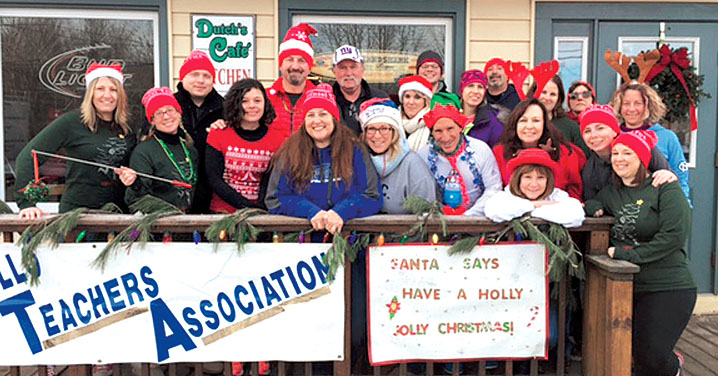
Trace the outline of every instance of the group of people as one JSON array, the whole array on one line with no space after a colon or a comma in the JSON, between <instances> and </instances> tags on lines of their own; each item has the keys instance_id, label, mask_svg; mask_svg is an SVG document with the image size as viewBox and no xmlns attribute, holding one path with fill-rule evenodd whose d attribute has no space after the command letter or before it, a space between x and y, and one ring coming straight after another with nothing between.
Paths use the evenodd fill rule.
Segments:
<instances>
[{"instance_id":1,"label":"group of people","mask_svg":"<svg viewBox=\"0 0 718 376\"><path fill-rule=\"evenodd\" d=\"M415 74L399 80L398 103L365 81L362 53L355 46L339 46L333 56L334 85L316 84L307 79L314 63L311 36L317 32L308 24L291 27L279 48L279 77L267 91L257 79L238 80L223 99L213 88L215 71L207 54L194 50L181 66L176 93L165 87L150 88L142 99L148 122L139 138L129 123L121 67L92 64L85 75L86 92L80 110L61 116L32 139L18 156L16 189L20 192L33 177L32 149L52 153L62 148L68 156L118 166L111 170L70 162L60 206L61 213L77 207L97 208L110 201L129 205L148 193L191 213L230 213L245 207L265 208L271 213L307 218L315 230L338 234L347 220L379 213L405 214L404 200L411 195L442 203L446 214L485 216L499 223L527 214L569 227L581 226L586 214L615 216L608 257L628 260L642 266L635 283L634 314L635 371L639 375L673 375L681 369L672 349L690 316L697 292L686 262L685 241L689 232L690 210L686 163L676 134L658 124L666 109L653 87L629 81L616 90L610 105L598 105L592 84L581 81L573 82L566 92L559 76L554 76L538 94L533 86L528 99L521 101L507 74L507 63L498 58L490 60L483 69L463 72L457 94L449 93L443 81L444 63L438 52L426 51L418 57ZM19 198L20 217L35 218L43 214L32 201ZM173 184L136 175L136 171L180 183Z\"/></svg>"}]
</instances>

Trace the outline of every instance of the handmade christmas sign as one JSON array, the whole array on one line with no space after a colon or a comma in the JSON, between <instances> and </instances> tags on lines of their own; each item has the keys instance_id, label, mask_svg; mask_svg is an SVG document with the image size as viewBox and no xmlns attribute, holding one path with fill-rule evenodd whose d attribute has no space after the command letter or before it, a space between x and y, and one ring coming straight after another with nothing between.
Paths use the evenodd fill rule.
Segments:
<instances>
[{"instance_id":1,"label":"handmade christmas sign","mask_svg":"<svg viewBox=\"0 0 718 376\"><path fill-rule=\"evenodd\" d=\"M529 242L520 244L475 246L472 252L448 256L449 245L390 245L369 248L367 267L369 314L369 354L371 363L375 365L428 360L440 361L477 359L542 358L547 357L548 323L547 254L544 246Z\"/></svg>"}]
</instances>

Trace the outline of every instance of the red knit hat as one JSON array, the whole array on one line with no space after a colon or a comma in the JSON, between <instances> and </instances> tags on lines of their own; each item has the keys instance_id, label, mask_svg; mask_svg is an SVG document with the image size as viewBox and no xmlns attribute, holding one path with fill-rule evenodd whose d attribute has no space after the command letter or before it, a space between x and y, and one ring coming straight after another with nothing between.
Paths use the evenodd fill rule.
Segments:
<instances>
[{"instance_id":1,"label":"red knit hat","mask_svg":"<svg viewBox=\"0 0 718 376\"><path fill-rule=\"evenodd\" d=\"M293 55L300 55L308 62L310 70L313 66L314 62L313 58L314 54L313 45L310 38L310 35L317 35L317 30L310 25L305 23L301 23L290 28L287 32L283 41L279 47L279 65L281 66L283 60L287 57Z\"/></svg>"},{"instance_id":2,"label":"red knit hat","mask_svg":"<svg viewBox=\"0 0 718 376\"><path fill-rule=\"evenodd\" d=\"M552 172L555 179L561 175L562 171L557 163L553 160L551 158L547 151L537 148L528 148L520 151L517 156L511 159L507 162L507 166L510 177L516 168L523 165L540 165L549 168Z\"/></svg>"},{"instance_id":3,"label":"red knit hat","mask_svg":"<svg viewBox=\"0 0 718 376\"><path fill-rule=\"evenodd\" d=\"M97 63L92 63L86 71L85 76L85 84L86 88L90 87L91 82L98 78L103 77L107 77L114 78L122 84L124 82L124 78L120 64L105 65Z\"/></svg>"},{"instance_id":4,"label":"red knit hat","mask_svg":"<svg viewBox=\"0 0 718 376\"><path fill-rule=\"evenodd\" d=\"M167 106L171 106L176 109L180 113L182 113L181 107L175 98L171 90L167 87L161 87L157 88L151 88L143 95L142 104L145 106L147 119L151 122L153 115L161 108Z\"/></svg>"},{"instance_id":5,"label":"red knit hat","mask_svg":"<svg viewBox=\"0 0 718 376\"><path fill-rule=\"evenodd\" d=\"M582 135L587 125L597 123L604 124L608 126L618 134L622 133L621 132L620 126L615 116L613 107L606 105L591 105L582 112L579 116L580 130Z\"/></svg>"},{"instance_id":6,"label":"red knit hat","mask_svg":"<svg viewBox=\"0 0 718 376\"><path fill-rule=\"evenodd\" d=\"M658 139L654 131L646 130L636 130L633 131L622 133L613 141L612 148L618 144L622 144L634 151L647 169L651 159L651 150L657 145Z\"/></svg>"},{"instance_id":7,"label":"red knit hat","mask_svg":"<svg viewBox=\"0 0 718 376\"><path fill-rule=\"evenodd\" d=\"M462 128L468 123L469 119L468 117L462 115L456 107L451 105L443 105L437 103L432 110L426 113L423 117L424 122L429 129L432 129L435 124L439 119L444 118L448 118L452 120L456 123Z\"/></svg>"},{"instance_id":8,"label":"red knit hat","mask_svg":"<svg viewBox=\"0 0 718 376\"><path fill-rule=\"evenodd\" d=\"M484 73L488 75L488 69L492 66L497 64L501 65L504 69L504 71L508 73L508 63L502 59L500 58L491 58L486 64L484 68Z\"/></svg>"},{"instance_id":9,"label":"red knit hat","mask_svg":"<svg viewBox=\"0 0 718 376\"><path fill-rule=\"evenodd\" d=\"M459 95L461 96L465 87L472 83L478 83L482 84L485 89L488 85L488 81L487 77L485 73L479 70L468 70L462 73L459 90Z\"/></svg>"},{"instance_id":10,"label":"red knit hat","mask_svg":"<svg viewBox=\"0 0 718 376\"><path fill-rule=\"evenodd\" d=\"M196 70L204 70L208 72L212 75L214 81L216 75L215 68L210 59L208 55L202 51L196 50L191 52L189 56L185 60L183 64L180 69L179 77L180 81L189 73Z\"/></svg>"},{"instance_id":11,"label":"red knit hat","mask_svg":"<svg viewBox=\"0 0 718 376\"><path fill-rule=\"evenodd\" d=\"M341 120L340 114L336 102L332 87L327 84L320 84L313 89L308 91L305 98L306 98L302 105L302 110L305 115L310 110L316 108L321 108L327 111L337 120Z\"/></svg>"},{"instance_id":12,"label":"red knit hat","mask_svg":"<svg viewBox=\"0 0 718 376\"><path fill-rule=\"evenodd\" d=\"M431 83L425 78L421 76L417 75L413 75L402 78L399 82L399 90L398 94L400 103L402 102L403 94L407 91L413 90L418 92L424 95L430 99L433 95L433 88Z\"/></svg>"}]
</instances>

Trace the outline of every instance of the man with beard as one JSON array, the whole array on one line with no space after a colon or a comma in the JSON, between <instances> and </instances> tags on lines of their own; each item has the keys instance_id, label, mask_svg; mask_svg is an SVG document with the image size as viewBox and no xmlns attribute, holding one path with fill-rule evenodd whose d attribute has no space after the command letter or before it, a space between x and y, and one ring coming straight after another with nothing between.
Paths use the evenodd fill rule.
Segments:
<instances>
[{"instance_id":1,"label":"man with beard","mask_svg":"<svg viewBox=\"0 0 718 376\"><path fill-rule=\"evenodd\" d=\"M355 47L348 45L344 45L335 50L333 58L333 66L332 70L336 77L336 81L333 86L333 91L341 114L342 122L359 135L361 131L359 120L360 107L362 103L371 98L388 98L388 95L384 91L370 87L368 83L363 79L364 69L363 59L359 50Z\"/></svg>"},{"instance_id":2,"label":"man with beard","mask_svg":"<svg viewBox=\"0 0 718 376\"><path fill-rule=\"evenodd\" d=\"M177 86L177 91L174 95L182 110L182 124L193 140L199 156L198 175L194 198L189 213L196 214L208 213L211 196L211 191L207 183L204 166L204 160L207 134L207 130L211 124L222 117L223 105L223 97L213 88L215 77L215 69L208 55L201 51L192 51L180 68L179 76L180 82Z\"/></svg>"},{"instance_id":3,"label":"man with beard","mask_svg":"<svg viewBox=\"0 0 718 376\"><path fill-rule=\"evenodd\" d=\"M279 45L279 68L281 75L273 84L267 92L269 99L273 106L277 116L270 126L279 128L284 139L288 138L291 134L300 128L304 118L302 107L307 92L316 86L307 78L314 63L313 57L314 53L313 46L309 36L318 34L316 30L310 25L305 23L300 24L290 28L287 32L283 42Z\"/></svg>"},{"instance_id":4,"label":"man with beard","mask_svg":"<svg viewBox=\"0 0 718 376\"><path fill-rule=\"evenodd\" d=\"M507 70L507 63L503 60L499 58L493 58L486 63L484 72L488 78L488 86L486 96L488 103L495 107L498 107L500 110L505 109L509 112L513 110L520 101L520 99L514 85L508 82Z\"/></svg>"}]
</instances>

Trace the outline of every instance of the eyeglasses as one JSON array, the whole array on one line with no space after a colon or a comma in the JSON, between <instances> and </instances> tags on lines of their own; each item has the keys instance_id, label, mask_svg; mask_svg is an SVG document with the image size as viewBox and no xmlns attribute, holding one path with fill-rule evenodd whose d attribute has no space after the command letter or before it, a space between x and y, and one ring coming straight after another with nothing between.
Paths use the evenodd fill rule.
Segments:
<instances>
[{"instance_id":1,"label":"eyeglasses","mask_svg":"<svg viewBox=\"0 0 718 376\"><path fill-rule=\"evenodd\" d=\"M575 100L580 98L587 99L590 97L591 97L591 93L588 91L584 91L586 92L575 92L570 94L569 97L571 100Z\"/></svg>"},{"instance_id":2,"label":"eyeglasses","mask_svg":"<svg viewBox=\"0 0 718 376\"><path fill-rule=\"evenodd\" d=\"M382 135L387 135L393 129L390 127L382 127L378 128L368 127L364 130L367 136L375 134L377 132Z\"/></svg>"},{"instance_id":3,"label":"eyeglasses","mask_svg":"<svg viewBox=\"0 0 718 376\"><path fill-rule=\"evenodd\" d=\"M154 115L153 114L153 118L161 118L165 116L166 115L173 116L177 114L178 113L177 109L173 108L169 108L163 111L156 111Z\"/></svg>"}]
</instances>

